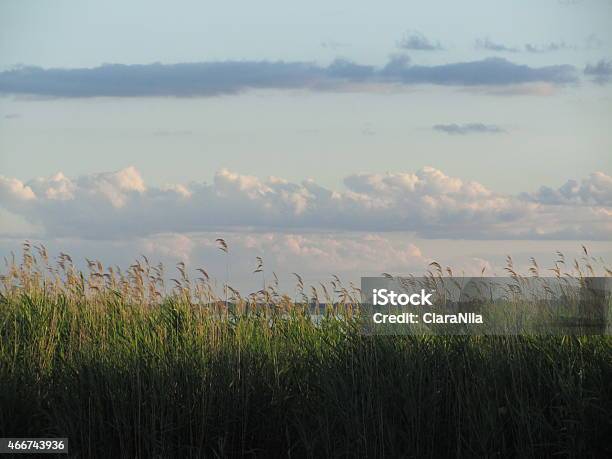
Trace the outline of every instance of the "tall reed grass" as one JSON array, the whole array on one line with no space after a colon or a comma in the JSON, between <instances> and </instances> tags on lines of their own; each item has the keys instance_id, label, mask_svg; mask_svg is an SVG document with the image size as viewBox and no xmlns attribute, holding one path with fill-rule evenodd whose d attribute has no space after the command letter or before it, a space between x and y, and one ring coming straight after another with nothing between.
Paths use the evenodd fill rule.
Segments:
<instances>
[{"instance_id":1,"label":"tall reed grass","mask_svg":"<svg viewBox=\"0 0 612 459\"><path fill-rule=\"evenodd\" d=\"M20 261L8 260L0 300L0 436L66 436L73 457L500 457L590 457L612 455L612 340L606 336L570 337L362 336L354 319L359 293L355 287L345 288L338 278L309 292L299 275L295 298L279 293L274 282L244 298L229 285L217 296L205 270L199 270L199 278L191 279L185 266L179 263L177 277L166 287L163 266L151 266L145 258L123 271L89 260L86 272L79 271L65 253L53 264L44 248L26 244ZM590 256L585 252L585 258L572 267L573 275L589 275ZM322 319L315 324L311 318L311 304L321 305ZM567 275L563 258L556 264L557 276ZM431 276L441 275L443 269L432 263Z\"/></svg>"}]
</instances>

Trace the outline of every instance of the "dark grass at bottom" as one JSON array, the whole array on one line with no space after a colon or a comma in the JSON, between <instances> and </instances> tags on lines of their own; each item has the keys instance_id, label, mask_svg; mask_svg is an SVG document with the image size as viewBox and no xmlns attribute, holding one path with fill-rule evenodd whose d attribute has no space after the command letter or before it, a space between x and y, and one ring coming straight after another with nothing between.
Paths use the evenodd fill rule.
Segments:
<instances>
[{"instance_id":1,"label":"dark grass at bottom","mask_svg":"<svg viewBox=\"0 0 612 459\"><path fill-rule=\"evenodd\" d=\"M3 304L0 358L0 437L69 437L71 456L78 457L425 457L601 457L612 455L612 340L608 337L364 337L348 322L328 319L316 327L299 314L286 318L238 317L232 324L205 320L178 306L170 316L164 311L118 313L116 308L78 316L66 305Z\"/></svg>"}]
</instances>

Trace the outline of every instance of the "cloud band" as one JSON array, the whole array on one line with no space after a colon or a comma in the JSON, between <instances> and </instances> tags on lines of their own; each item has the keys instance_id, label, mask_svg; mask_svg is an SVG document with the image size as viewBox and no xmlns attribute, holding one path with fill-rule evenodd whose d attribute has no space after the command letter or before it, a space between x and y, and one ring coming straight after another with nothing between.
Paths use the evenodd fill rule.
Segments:
<instances>
[{"instance_id":1,"label":"cloud band","mask_svg":"<svg viewBox=\"0 0 612 459\"><path fill-rule=\"evenodd\" d=\"M38 67L22 67L0 73L0 94L26 94L53 97L137 97L151 96L202 97L237 93L251 89L289 89L340 90L349 87L353 89L363 84L363 91L371 84L417 85L422 84L467 86L505 86L519 84L543 82L553 84L563 84L577 81L577 70L571 65L558 65L538 67L517 64L501 58L490 58L477 61L428 66L411 64L406 56L392 58L382 69L339 59L325 67L303 62L232 61L199 63L131 65L113 64L92 68L70 69L45 69Z\"/></svg>"},{"instance_id":2,"label":"cloud band","mask_svg":"<svg viewBox=\"0 0 612 459\"><path fill-rule=\"evenodd\" d=\"M345 190L334 190L323 187L308 179L299 184L273 177L264 180L223 170L219 171L211 184L199 183L148 188L136 168L130 167L119 171L94 174L71 179L60 173L24 183L16 179L0 177L0 197L4 208L43 228L46 236L103 239L138 237L167 232L243 230L254 231L411 231L423 238L478 239L571 239L609 240L612 229L612 177L599 171L580 181L569 181L558 189L542 188L536 192L512 196L494 192L480 184L449 176L434 168L427 167L414 173L357 174L344 178Z\"/></svg>"}]
</instances>

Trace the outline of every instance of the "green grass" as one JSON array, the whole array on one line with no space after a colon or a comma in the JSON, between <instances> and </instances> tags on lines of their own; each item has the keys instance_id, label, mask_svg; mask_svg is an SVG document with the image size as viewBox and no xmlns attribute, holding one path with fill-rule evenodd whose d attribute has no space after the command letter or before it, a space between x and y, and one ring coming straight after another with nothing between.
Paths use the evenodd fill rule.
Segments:
<instances>
[{"instance_id":1,"label":"green grass","mask_svg":"<svg viewBox=\"0 0 612 459\"><path fill-rule=\"evenodd\" d=\"M214 318L207 309L170 299L155 307L124 304L119 297L91 303L25 294L3 299L0 309L0 400L2 408L0 436L67 436L72 453L81 457L197 457L201 456L388 457L521 457L557 455L579 457L601 454L610 447L612 402L612 343L609 337L366 337L360 335L351 320L343 322L330 318L317 327L297 307L285 316L261 313L230 315L227 321Z\"/></svg>"},{"instance_id":2,"label":"green grass","mask_svg":"<svg viewBox=\"0 0 612 459\"><path fill-rule=\"evenodd\" d=\"M206 272L200 280L190 281L182 264L172 293L164 294L162 269L138 262L123 274L90 261L88 274L75 269L69 257L61 254L57 266L50 266L43 247L36 258L26 243L22 264L8 263L0 297L0 437L68 437L72 457L120 458L183 457L602 457L612 454L612 337L365 336L360 333L352 295L335 280L329 291L339 291L343 300L315 326L305 305L277 293L273 286L243 299L233 288L230 307L211 290ZM298 298L308 299L298 276Z\"/></svg>"}]
</instances>

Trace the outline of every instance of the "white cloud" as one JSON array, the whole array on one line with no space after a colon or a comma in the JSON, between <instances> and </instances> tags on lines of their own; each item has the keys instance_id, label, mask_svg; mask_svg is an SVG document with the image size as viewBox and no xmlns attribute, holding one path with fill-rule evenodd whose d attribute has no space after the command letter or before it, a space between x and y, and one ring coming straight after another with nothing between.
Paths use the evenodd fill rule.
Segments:
<instances>
[{"instance_id":1,"label":"white cloud","mask_svg":"<svg viewBox=\"0 0 612 459\"><path fill-rule=\"evenodd\" d=\"M95 196L98 195L103 196L111 202L113 206L118 208L124 206L130 193L143 193L146 189L143 180L135 167L131 166L115 172L100 173L86 176L79 179L79 188Z\"/></svg>"},{"instance_id":2,"label":"white cloud","mask_svg":"<svg viewBox=\"0 0 612 459\"><path fill-rule=\"evenodd\" d=\"M277 262L288 263L292 260L299 260L306 269L314 271L322 269L328 271L374 271L379 273L387 269L393 269L404 272L424 264L424 259L419 248L411 243L398 243L376 234L365 233L360 235L330 234L325 235L315 234L279 234L263 239L265 245L270 246L266 249L272 252Z\"/></svg>"},{"instance_id":3,"label":"white cloud","mask_svg":"<svg viewBox=\"0 0 612 459\"><path fill-rule=\"evenodd\" d=\"M438 261L444 270L450 265L455 276L480 275L484 266L486 275L508 275L504 269L507 255L513 255L514 265L519 272L528 274L532 256L536 258L543 274L554 264L556 249L564 252L568 261L583 256L580 244L574 241L437 241L417 239L411 233L335 232L225 232L167 233L117 240L89 240L81 238L29 238L33 244L43 243L47 248L52 260L62 251L71 255L78 267L86 270L85 258L100 260L105 267L116 266L124 269L144 254L153 265L163 262L168 288L172 288L171 278L177 277L176 263L184 261L192 281L201 275L195 268L203 268L209 275L218 293L222 292L222 284L227 281L244 294L261 289L263 279L269 285L276 272L280 281L280 291L294 295L296 281L293 271L301 275L307 287L323 282L328 285L333 275L338 275L347 287L350 281L358 285L360 276L377 276L385 272L395 275L424 275L432 261ZM602 257L609 260L612 253L610 242L587 242L588 250L598 258L591 261L597 273L603 273L604 261L597 261ZM24 235L0 236L0 255L10 257L11 250L18 255ZM229 254L220 251L215 239L221 236L225 238L229 247ZM257 255L264 258L264 273L254 273ZM567 263L566 269L571 272L573 263Z\"/></svg>"},{"instance_id":4,"label":"white cloud","mask_svg":"<svg viewBox=\"0 0 612 459\"><path fill-rule=\"evenodd\" d=\"M176 261L190 262L194 243L193 239L187 235L181 234L160 234L153 236L144 238L138 241L137 246L148 255L156 258L169 259Z\"/></svg>"},{"instance_id":5,"label":"white cloud","mask_svg":"<svg viewBox=\"0 0 612 459\"><path fill-rule=\"evenodd\" d=\"M192 195L191 191L184 185L180 184L173 184L171 185L167 185L161 188L162 193L163 192L173 192L180 196L184 198L190 198Z\"/></svg>"},{"instance_id":6,"label":"white cloud","mask_svg":"<svg viewBox=\"0 0 612 459\"><path fill-rule=\"evenodd\" d=\"M40 177L33 180L30 184L31 188L39 195L44 195L47 199L54 200L69 200L74 199L74 192L76 188L76 184L75 184L61 172L49 177Z\"/></svg>"},{"instance_id":7,"label":"white cloud","mask_svg":"<svg viewBox=\"0 0 612 459\"><path fill-rule=\"evenodd\" d=\"M166 265L172 266L179 261L186 261L191 269L202 267L217 281L223 282L228 268L231 281L257 289L262 276L253 274L257 256L263 257L265 277L271 281L273 271L291 283L290 273L296 272L313 282L329 280L333 274L357 282L359 275L379 275L383 272L404 273L423 272L429 261L409 238L391 238L379 233L315 232L290 233L268 232L251 233L241 232L222 233L229 247L228 254L221 252L215 240L220 234L207 232L183 234L167 233L137 239L130 244L136 247L136 253L142 253L152 260L164 260Z\"/></svg>"},{"instance_id":8,"label":"white cloud","mask_svg":"<svg viewBox=\"0 0 612 459\"><path fill-rule=\"evenodd\" d=\"M15 203L22 201L34 200L37 197L31 187L26 185L18 179L0 176L0 194L3 202L7 202L8 204Z\"/></svg>"},{"instance_id":9,"label":"white cloud","mask_svg":"<svg viewBox=\"0 0 612 459\"><path fill-rule=\"evenodd\" d=\"M23 183L16 179L0 178L0 191L5 209L43 227L48 237L78 237L96 239L146 237L161 233L252 230L261 231L359 231L374 232L397 231L414 232L425 238L478 239L536 239L547 238L608 240L611 233L612 177L599 171L579 182L571 180L557 189L543 187L535 193L525 193L515 196L498 193L478 183L450 176L430 166L413 173L356 174L345 177L345 189L335 190L323 187L310 180L298 184L276 177L264 179L223 170L216 174L212 183L179 184L147 188L139 172L133 166L119 171L94 174L71 179L61 173Z\"/></svg>"}]
</instances>

